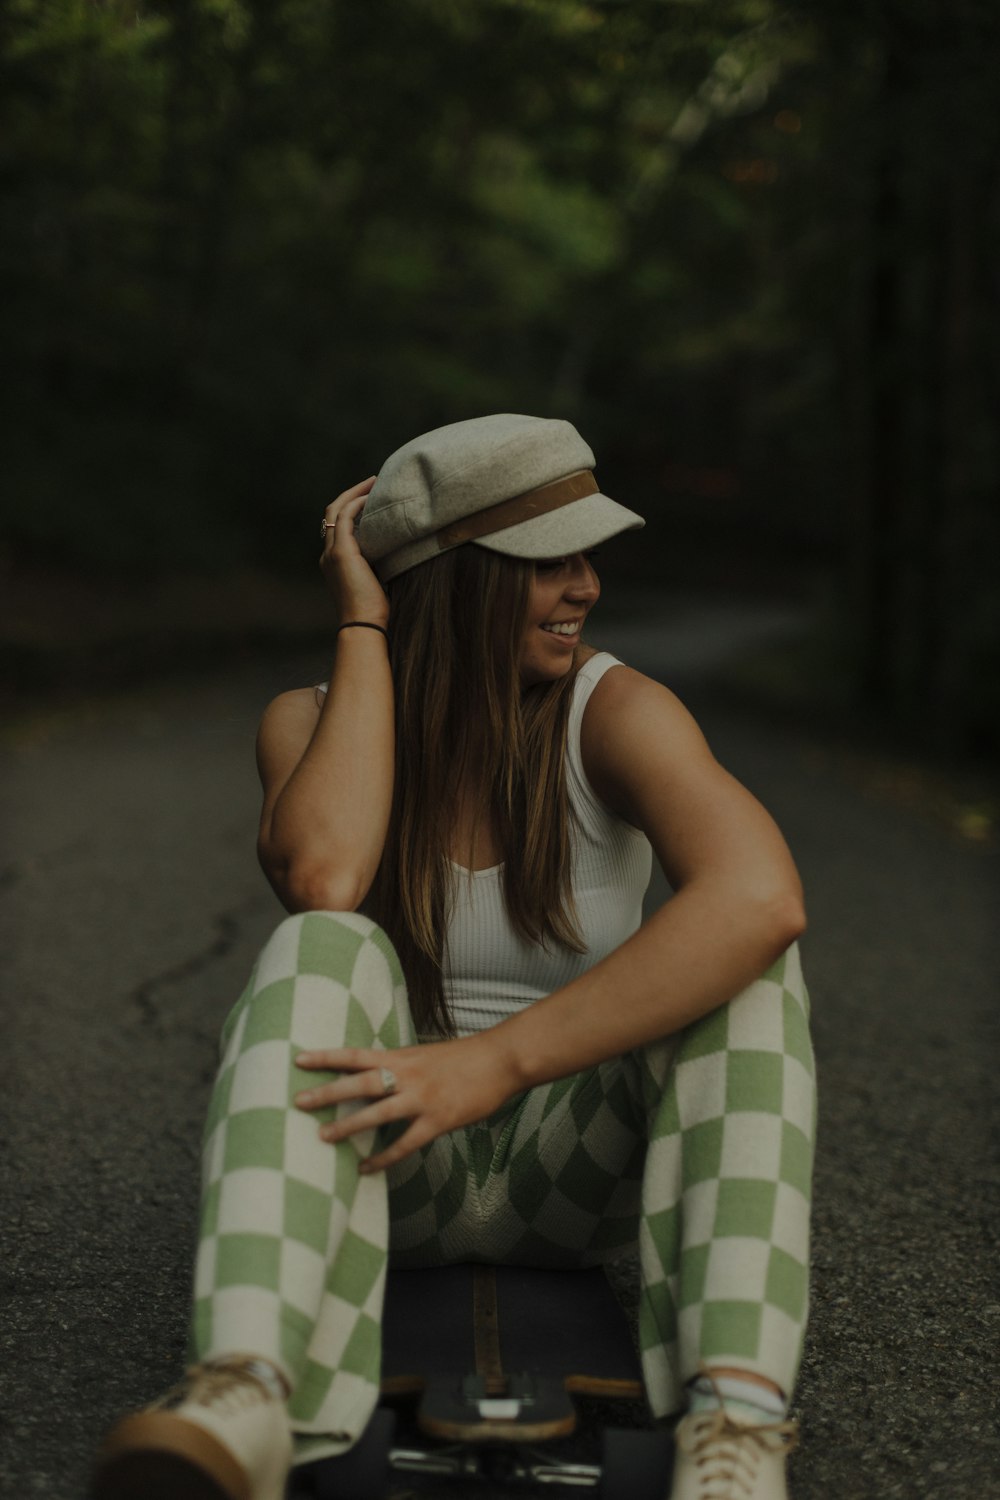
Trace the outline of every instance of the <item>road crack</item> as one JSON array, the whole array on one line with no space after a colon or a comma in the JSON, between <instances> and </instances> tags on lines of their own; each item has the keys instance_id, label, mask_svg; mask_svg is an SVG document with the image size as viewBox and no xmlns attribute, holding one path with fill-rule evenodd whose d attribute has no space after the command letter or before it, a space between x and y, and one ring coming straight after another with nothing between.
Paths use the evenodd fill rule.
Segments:
<instances>
[{"instance_id":1,"label":"road crack","mask_svg":"<svg viewBox=\"0 0 1000 1500\"><path fill-rule=\"evenodd\" d=\"M161 1000L163 992L176 985L193 979L234 950L241 936L243 919L257 899L251 897L232 909L218 914L212 921L213 936L202 949L144 981L131 992L129 1000L137 1009L143 1027L164 1035L164 1022L161 1010ZM176 1018L172 1018L172 1030L176 1025Z\"/></svg>"}]
</instances>

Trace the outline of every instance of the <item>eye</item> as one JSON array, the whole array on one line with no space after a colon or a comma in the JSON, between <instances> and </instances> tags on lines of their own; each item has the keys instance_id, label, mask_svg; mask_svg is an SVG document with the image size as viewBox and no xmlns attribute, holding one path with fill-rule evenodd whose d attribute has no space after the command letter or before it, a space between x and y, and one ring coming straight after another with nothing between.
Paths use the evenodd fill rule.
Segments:
<instances>
[{"instance_id":1,"label":"eye","mask_svg":"<svg viewBox=\"0 0 1000 1500\"><path fill-rule=\"evenodd\" d=\"M601 548L592 548L584 552L557 558L538 560L535 563L536 572L544 574L553 574L571 564L577 559L582 557L589 562L600 555Z\"/></svg>"}]
</instances>

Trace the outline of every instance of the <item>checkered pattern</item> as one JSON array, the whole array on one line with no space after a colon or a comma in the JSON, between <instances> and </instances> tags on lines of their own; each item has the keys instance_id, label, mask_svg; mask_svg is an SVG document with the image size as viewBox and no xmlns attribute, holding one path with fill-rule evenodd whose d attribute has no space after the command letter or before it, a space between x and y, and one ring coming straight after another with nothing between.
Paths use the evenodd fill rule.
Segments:
<instances>
[{"instance_id":1,"label":"checkered pattern","mask_svg":"<svg viewBox=\"0 0 1000 1500\"><path fill-rule=\"evenodd\" d=\"M297 1431L331 1434L344 1445L361 1431L370 1413L379 1376L381 1309L389 1235L385 1182L358 1174L358 1162L373 1151L375 1132L365 1132L335 1149L318 1139L318 1123L334 1112L304 1113L291 1104L296 1092L333 1076L297 1069L292 1059L302 1049L412 1045L414 1040L399 963L387 937L371 921L357 914L311 913L283 921L262 953L248 987L223 1031L223 1053L204 1138L201 1236L195 1272L193 1352L199 1360L237 1349L269 1356L282 1368L294 1389L289 1411Z\"/></svg>"},{"instance_id":2,"label":"checkered pattern","mask_svg":"<svg viewBox=\"0 0 1000 1500\"><path fill-rule=\"evenodd\" d=\"M808 1300L809 1213L816 1107L814 1063L808 1028L808 1003L797 947L792 947L766 974L729 1003L683 1033L674 1056L661 1044L643 1050L641 1068L648 1132L639 1239L642 1286L640 1336L647 1387L655 1410L667 1412L681 1407L683 1385L696 1374L699 1360L759 1372L791 1394L799 1364Z\"/></svg>"},{"instance_id":3,"label":"checkered pattern","mask_svg":"<svg viewBox=\"0 0 1000 1500\"><path fill-rule=\"evenodd\" d=\"M645 1138L641 1112L634 1104L620 1059L588 1072L527 1092L487 1121L433 1142L420 1156L401 1163L390 1175L391 1256L396 1265L429 1265L478 1260L538 1266L596 1265L636 1245Z\"/></svg>"},{"instance_id":4,"label":"checkered pattern","mask_svg":"<svg viewBox=\"0 0 1000 1500\"><path fill-rule=\"evenodd\" d=\"M477 1259L550 1266L599 1264L639 1244L642 1275L640 1338L649 1402L658 1415L677 1410L701 1359L758 1371L791 1391L800 1357L807 1301L808 1217L814 1117L814 1072L807 1023L807 999L795 948L736 999L680 1035L522 1095L485 1122L440 1138L384 1178L359 1176L356 1163L374 1146L369 1135L332 1147L317 1140L316 1120L289 1106L305 1077L290 1060L301 1047L411 1044L413 1037L399 965L384 933L362 916L312 913L282 923L224 1031L224 1055L206 1135L203 1234L197 1269L194 1339L196 1358L241 1349L269 1356L283 1367L295 1390L290 1406L300 1459L343 1448L362 1429L377 1396L379 1321L387 1251L398 1264L425 1265Z\"/></svg>"}]
</instances>

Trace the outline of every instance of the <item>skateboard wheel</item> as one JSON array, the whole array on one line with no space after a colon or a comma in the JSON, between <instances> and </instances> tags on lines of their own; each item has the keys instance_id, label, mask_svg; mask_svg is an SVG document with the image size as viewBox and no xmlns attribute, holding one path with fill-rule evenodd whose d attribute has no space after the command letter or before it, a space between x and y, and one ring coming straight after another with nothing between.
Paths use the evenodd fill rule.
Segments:
<instances>
[{"instance_id":1,"label":"skateboard wheel","mask_svg":"<svg viewBox=\"0 0 1000 1500\"><path fill-rule=\"evenodd\" d=\"M293 1472L288 1500L354 1500L384 1500L389 1477L389 1459L396 1426L396 1413L378 1406L358 1442L343 1455L318 1460Z\"/></svg>"},{"instance_id":2,"label":"skateboard wheel","mask_svg":"<svg viewBox=\"0 0 1000 1500\"><path fill-rule=\"evenodd\" d=\"M672 1475L673 1443L670 1433L637 1429L607 1428L603 1434L601 1476L598 1492L600 1500L621 1500L625 1495L631 1500L661 1500L668 1494Z\"/></svg>"}]
</instances>

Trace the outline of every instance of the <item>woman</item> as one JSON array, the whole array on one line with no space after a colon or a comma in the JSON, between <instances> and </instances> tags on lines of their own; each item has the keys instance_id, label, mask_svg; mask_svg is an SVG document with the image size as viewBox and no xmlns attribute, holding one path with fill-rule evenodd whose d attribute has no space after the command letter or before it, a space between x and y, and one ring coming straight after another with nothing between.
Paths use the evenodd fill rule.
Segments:
<instances>
[{"instance_id":1,"label":"woman","mask_svg":"<svg viewBox=\"0 0 1000 1500\"><path fill-rule=\"evenodd\" d=\"M322 563L340 615L330 684L281 695L264 714L257 747L264 797L259 846L263 867L291 915L272 937L223 1033L223 1059L208 1121L192 1344L197 1363L179 1392L113 1431L97 1464L94 1495L195 1494L279 1500L295 1438L297 1460L345 1449L363 1429L377 1397L381 1300L387 1257L409 1265L480 1259L554 1265L596 1264L640 1248L640 1338L649 1403L658 1418L689 1408L679 1427L673 1500L689 1500L736 1471L752 1500L785 1496L784 1461L794 1433L785 1418L804 1330L814 1092L804 993L794 942L804 926L799 880L784 842L765 810L715 762L691 717L667 690L580 641L600 591L591 549L642 520L597 491L591 451L569 423L507 415L454 424L418 438L326 508ZM653 850L676 894L639 928Z\"/></svg>"}]
</instances>

